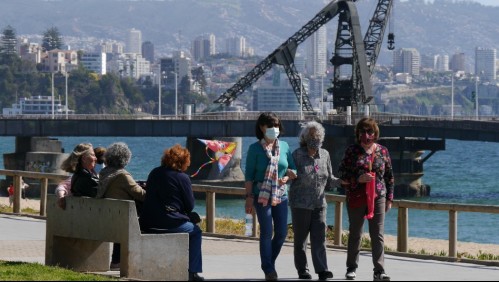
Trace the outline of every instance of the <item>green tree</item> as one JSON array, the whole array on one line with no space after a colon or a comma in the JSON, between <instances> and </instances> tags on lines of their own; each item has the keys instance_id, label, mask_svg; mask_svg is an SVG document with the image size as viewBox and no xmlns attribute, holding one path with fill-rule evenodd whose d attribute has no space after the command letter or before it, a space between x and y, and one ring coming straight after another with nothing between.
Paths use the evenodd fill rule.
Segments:
<instances>
[{"instance_id":1,"label":"green tree","mask_svg":"<svg viewBox=\"0 0 499 282\"><path fill-rule=\"evenodd\" d=\"M63 45L63 41L61 35L59 31L56 27L52 27L48 29L43 33L43 35L42 46L45 51L50 51L56 49L61 49Z\"/></svg>"},{"instance_id":2,"label":"green tree","mask_svg":"<svg viewBox=\"0 0 499 282\"><path fill-rule=\"evenodd\" d=\"M2 32L0 40L0 63L10 65L16 60L17 56L16 45L17 47L17 39L15 31L9 24Z\"/></svg>"}]
</instances>

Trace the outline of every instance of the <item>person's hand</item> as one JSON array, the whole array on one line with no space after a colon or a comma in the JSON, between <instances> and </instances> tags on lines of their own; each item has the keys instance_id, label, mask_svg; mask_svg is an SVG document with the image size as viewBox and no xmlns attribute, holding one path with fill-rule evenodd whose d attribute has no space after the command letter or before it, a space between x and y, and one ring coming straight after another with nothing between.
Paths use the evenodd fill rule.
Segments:
<instances>
[{"instance_id":1,"label":"person's hand","mask_svg":"<svg viewBox=\"0 0 499 282\"><path fill-rule=\"evenodd\" d=\"M252 214L253 212L253 207L254 203L253 205L254 198L252 197L246 197L245 208L245 213L248 214Z\"/></svg>"},{"instance_id":2,"label":"person's hand","mask_svg":"<svg viewBox=\"0 0 499 282\"><path fill-rule=\"evenodd\" d=\"M60 197L56 200L58 201L56 202L59 207L64 210L65 210L66 206L66 202L65 197Z\"/></svg>"},{"instance_id":3,"label":"person's hand","mask_svg":"<svg viewBox=\"0 0 499 282\"><path fill-rule=\"evenodd\" d=\"M385 213L387 213L392 207L392 201L387 199L386 201L385 208Z\"/></svg>"},{"instance_id":4,"label":"person's hand","mask_svg":"<svg viewBox=\"0 0 499 282\"><path fill-rule=\"evenodd\" d=\"M285 184L286 184L289 179L289 178L288 176L284 176L283 178L278 179L278 183L280 187L281 186Z\"/></svg>"},{"instance_id":5,"label":"person's hand","mask_svg":"<svg viewBox=\"0 0 499 282\"><path fill-rule=\"evenodd\" d=\"M366 173L362 174L358 179L358 182L361 183L367 183L371 181L372 181L372 178L373 180L375 176L370 174L371 173Z\"/></svg>"},{"instance_id":6,"label":"person's hand","mask_svg":"<svg viewBox=\"0 0 499 282\"><path fill-rule=\"evenodd\" d=\"M287 175L291 181L292 180L293 180L297 178L297 177L296 173L292 170L288 169L287 171Z\"/></svg>"}]
</instances>

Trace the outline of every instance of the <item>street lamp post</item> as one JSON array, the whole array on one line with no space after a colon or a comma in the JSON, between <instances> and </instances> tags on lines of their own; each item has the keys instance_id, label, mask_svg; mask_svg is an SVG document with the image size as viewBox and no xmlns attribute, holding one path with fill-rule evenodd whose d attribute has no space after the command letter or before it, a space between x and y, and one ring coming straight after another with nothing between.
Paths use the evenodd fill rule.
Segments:
<instances>
[{"instance_id":1,"label":"street lamp post","mask_svg":"<svg viewBox=\"0 0 499 282\"><path fill-rule=\"evenodd\" d=\"M321 78L321 104L320 102L321 107L320 111L322 120L324 117L324 75L322 75Z\"/></svg>"},{"instance_id":2,"label":"street lamp post","mask_svg":"<svg viewBox=\"0 0 499 282\"><path fill-rule=\"evenodd\" d=\"M301 74L299 74L300 82L300 120L303 120L303 92L302 94L303 90L303 85L302 78Z\"/></svg>"},{"instance_id":3,"label":"street lamp post","mask_svg":"<svg viewBox=\"0 0 499 282\"><path fill-rule=\"evenodd\" d=\"M452 73L451 78L451 120L455 119L454 118L454 73Z\"/></svg>"},{"instance_id":4,"label":"street lamp post","mask_svg":"<svg viewBox=\"0 0 499 282\"><path fill-rule=\"evenodd\" d=\"M158 119L162 118L161 117L161 83L162 77L161 72L161 68L159 68L158 75Z\"/></svg>"},{"instance_id":5,"label":"street lamp post","mask_svg":"<svg viewBox=\"0 0 499 282\"><path fill-rule=\"evenodd\" d=\"M479 77L477 73L475 81L475 116L477 121L479 118L479 112L478 107L479 109L478 100L478 83Z\"/></svg>"},{"instance_id":6,"label":"street lamp post","mask_svg":"<svg viewBox=\"0 0 499 282\"><path fill-rule=\"evenodd\" d=\"M65 75L65 103L66 105L65 104L66 110L66 119L68 119L68 73L66 70Z\"/></svg>"},{"instance_id":7,"label":"street lamp post","mask_svg":"<svg viewBox=\"0 0 499 282\"><path fill-rule=\"evenodd\" d=\"M175 76L175 116L176 120L178 116L178 87L177 80L178 74L176 72L172 72Z\"/></svg>"},{"instance_id":8,"label":"street lamp post","mask_svg":"<svg viewBox=\"0 0 499 282\"><path fill-rule=\"evenodd\" d=\"M56 118L55 117L55 111L54 106L55 108L54 98L55 94L54 96L54 72L52 72L51 75L51 92L52 98L51 96L52 100L51 102L52 106L52 119Z\"/></svg>"}]
</instances>

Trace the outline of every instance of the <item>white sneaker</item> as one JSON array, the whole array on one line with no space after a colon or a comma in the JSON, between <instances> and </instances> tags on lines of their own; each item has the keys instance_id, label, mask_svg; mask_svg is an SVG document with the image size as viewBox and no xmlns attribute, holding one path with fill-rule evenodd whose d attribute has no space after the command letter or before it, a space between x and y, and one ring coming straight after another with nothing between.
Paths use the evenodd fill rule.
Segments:
<instances>
[{"instance_id":1,"label":"white sneaker","mask_svg":"<svg viewBox=\"0 0 499 282\"><path fill-rule=\"evenodd\" d=\"M375 272L373 276L373 281L389 281L391 280L389 276L382 271L383 272Z\"/></svg>"},{"instance_id":2,"label":"white sneaker","mask_svg":"<svg viewBox=\"0 0 499 282\"><path fill-rule=\"evenodd\" d=\"M347 280L354 280L356 278L356 274L354 270L347 270L347 272L345 276Z\"/></svg>"}]
</instances>

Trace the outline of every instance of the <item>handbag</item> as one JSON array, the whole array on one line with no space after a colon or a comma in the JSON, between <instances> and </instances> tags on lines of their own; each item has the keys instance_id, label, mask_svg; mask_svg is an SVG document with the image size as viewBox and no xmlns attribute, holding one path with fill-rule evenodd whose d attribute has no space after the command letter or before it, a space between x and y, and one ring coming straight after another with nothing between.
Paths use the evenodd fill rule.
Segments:
<instances>
[{"instance_id":1,"label":"handbag","mask_svg":"<svg viewBox=\"0 0 499 282\"><path fill-rule=\"evenodd\" d=\"M366 205L367 201L367 196L366 192L365 187L360 187L360 188L352 190L349 191L347 197L348 204L349 208L359 208Z\"/></svg>"}]
</instances>

